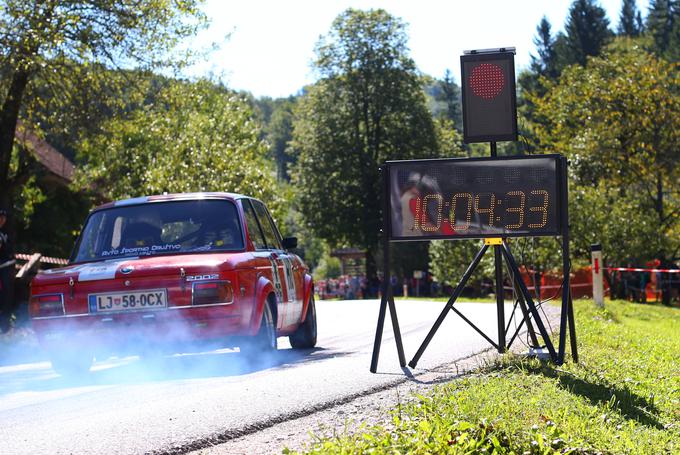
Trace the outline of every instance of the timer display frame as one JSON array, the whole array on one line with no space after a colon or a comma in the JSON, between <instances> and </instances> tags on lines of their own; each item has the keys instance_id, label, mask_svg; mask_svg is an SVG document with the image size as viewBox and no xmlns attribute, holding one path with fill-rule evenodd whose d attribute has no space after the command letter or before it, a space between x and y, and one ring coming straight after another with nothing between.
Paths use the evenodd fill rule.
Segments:
<instances>
[{"instance_id":1,"label":"timer display frame","mask_svg":"<svg viewBox=\"0 0 680 455\"><path fill-rule=\"evenodd\" d=\"M392 161L386 162L387 207L386 220L390 241L420 241L442 239L459 239L552 236L561 236L566 223L566 159L557 153L544 155Z\"/></svg>"}]
</instances>

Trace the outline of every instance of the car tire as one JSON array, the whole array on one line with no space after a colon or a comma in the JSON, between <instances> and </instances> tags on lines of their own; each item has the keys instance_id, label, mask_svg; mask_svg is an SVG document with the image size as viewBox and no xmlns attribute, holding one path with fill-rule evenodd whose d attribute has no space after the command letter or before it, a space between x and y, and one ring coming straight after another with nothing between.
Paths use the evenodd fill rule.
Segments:
<instances>
[{"instance_id":1,"label":"car tire","mask_svg":"<svg viewBox=\"0 0 680 455\"><path fill-rule=\"evenodd\" d=\"M52 367L59 375L70 378L76 378L84 376L88 374L93 362L93 356L91 355L73 351L75 352L69 352L51 353L50 356Z\"/></svg>"},{"instance_id":2,"label":"car tire","mask_svg":"<svg viewBox=\"0 0 680 455\"><path fill-rule=\"evenodd\" d=\"M312 295L308 306L305 320L294 333L289 336L291 346L296 349L309 349L315 347L317 340L317 322L315 304L314 299Z\"/></svg>"},{"instance_id":3,"label":"car tire","mask_svg":"<svg viewBox=\"0 0 680 455\"><path fill-rule=\"evenodd\" d=\"M276 324L274 320L269 302L267 302L264 307L262 318L258 332L254 337L248 337L244 338L241 345L239 346L240 352L250 356L276 351L277 345Z\"/></svg>"}]
</instances>

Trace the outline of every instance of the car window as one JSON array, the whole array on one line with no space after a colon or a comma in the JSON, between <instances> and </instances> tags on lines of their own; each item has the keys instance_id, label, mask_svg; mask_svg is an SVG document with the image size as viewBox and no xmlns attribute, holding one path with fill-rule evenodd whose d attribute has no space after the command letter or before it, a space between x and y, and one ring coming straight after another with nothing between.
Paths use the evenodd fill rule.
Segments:
<instances>
[{"instance_id":1,"label":"car window","mask_svg":"<svg viewBox=\"0 0 680 455\"><path fill-rule=\"evenodd\" d=\"M194 200L190 201L173 201L125 206L116 206L93 213L88 219L73 259L74 262L92 261L124 257L143 256L161 254L224 250L241 250L244 246L238 213L234 204L226 200Z\"/></svg>"},{"instance_id":2,"label":"car window","mask_svg":"<svg viewBox=\"0 0 680 455\"><path fill-rule=\"evenodd\" d=\"M280 238L271 218L264 204L256 200L251 200L264 234L267 245L271 248L276 249L282 249Z\"/></svg>"},{"instance_id":3,"label":"car window","mask_svg":"<svg viewBox=\"0 0 680 455\"><path fill-rule=\"evenodd\" d=\"M264 238L261 230L254 210L249 199L243 199L242 202L247 228L255 249L266 249L267 245Z\"/></svg>"}]
</instances>

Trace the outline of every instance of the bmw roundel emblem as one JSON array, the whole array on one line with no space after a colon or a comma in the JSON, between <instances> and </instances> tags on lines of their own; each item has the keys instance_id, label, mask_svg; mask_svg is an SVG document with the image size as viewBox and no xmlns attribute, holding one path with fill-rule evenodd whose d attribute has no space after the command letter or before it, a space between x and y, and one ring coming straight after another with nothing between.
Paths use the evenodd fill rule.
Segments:
<instances>
[{"instance_id":1,"label":"bmw roundel emblem","mask_svg":"<svg viewBox=\"0 0 680 455\"><path fill-rule=\"evenodd\" d=\"M121 273L126 274L128 274L132 272L134 268L131 266L126 266L122 268L121 269Z\"/></svg>"}]
</instances>

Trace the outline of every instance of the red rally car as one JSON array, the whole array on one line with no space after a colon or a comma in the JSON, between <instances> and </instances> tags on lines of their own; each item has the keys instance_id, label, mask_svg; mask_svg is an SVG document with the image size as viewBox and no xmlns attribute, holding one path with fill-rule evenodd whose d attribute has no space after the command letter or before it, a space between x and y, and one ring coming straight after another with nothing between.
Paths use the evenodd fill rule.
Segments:
<instances>
[{"instance_id":1,"label":"red rally car","mask_svg":"<svg viewBox=\"0 0 680 455\"><path fill-rule=\"evenodd\" d=\"M39 273L32 283L29 309L33 326L42 346L49 352L54 369L63 374L86 373L94 359L120 353L185 352L198 343L234 347L252 358L277 349L277 336L288 336L293 348L310 348L316 345L316 321L312 277L303 261L288 250L297 247L296 237L282 238L265 205L257 199L231 193L194 193L142 197L105 204L90 212L77 241L68 266Z\"/></svg>"}]
</instances>

